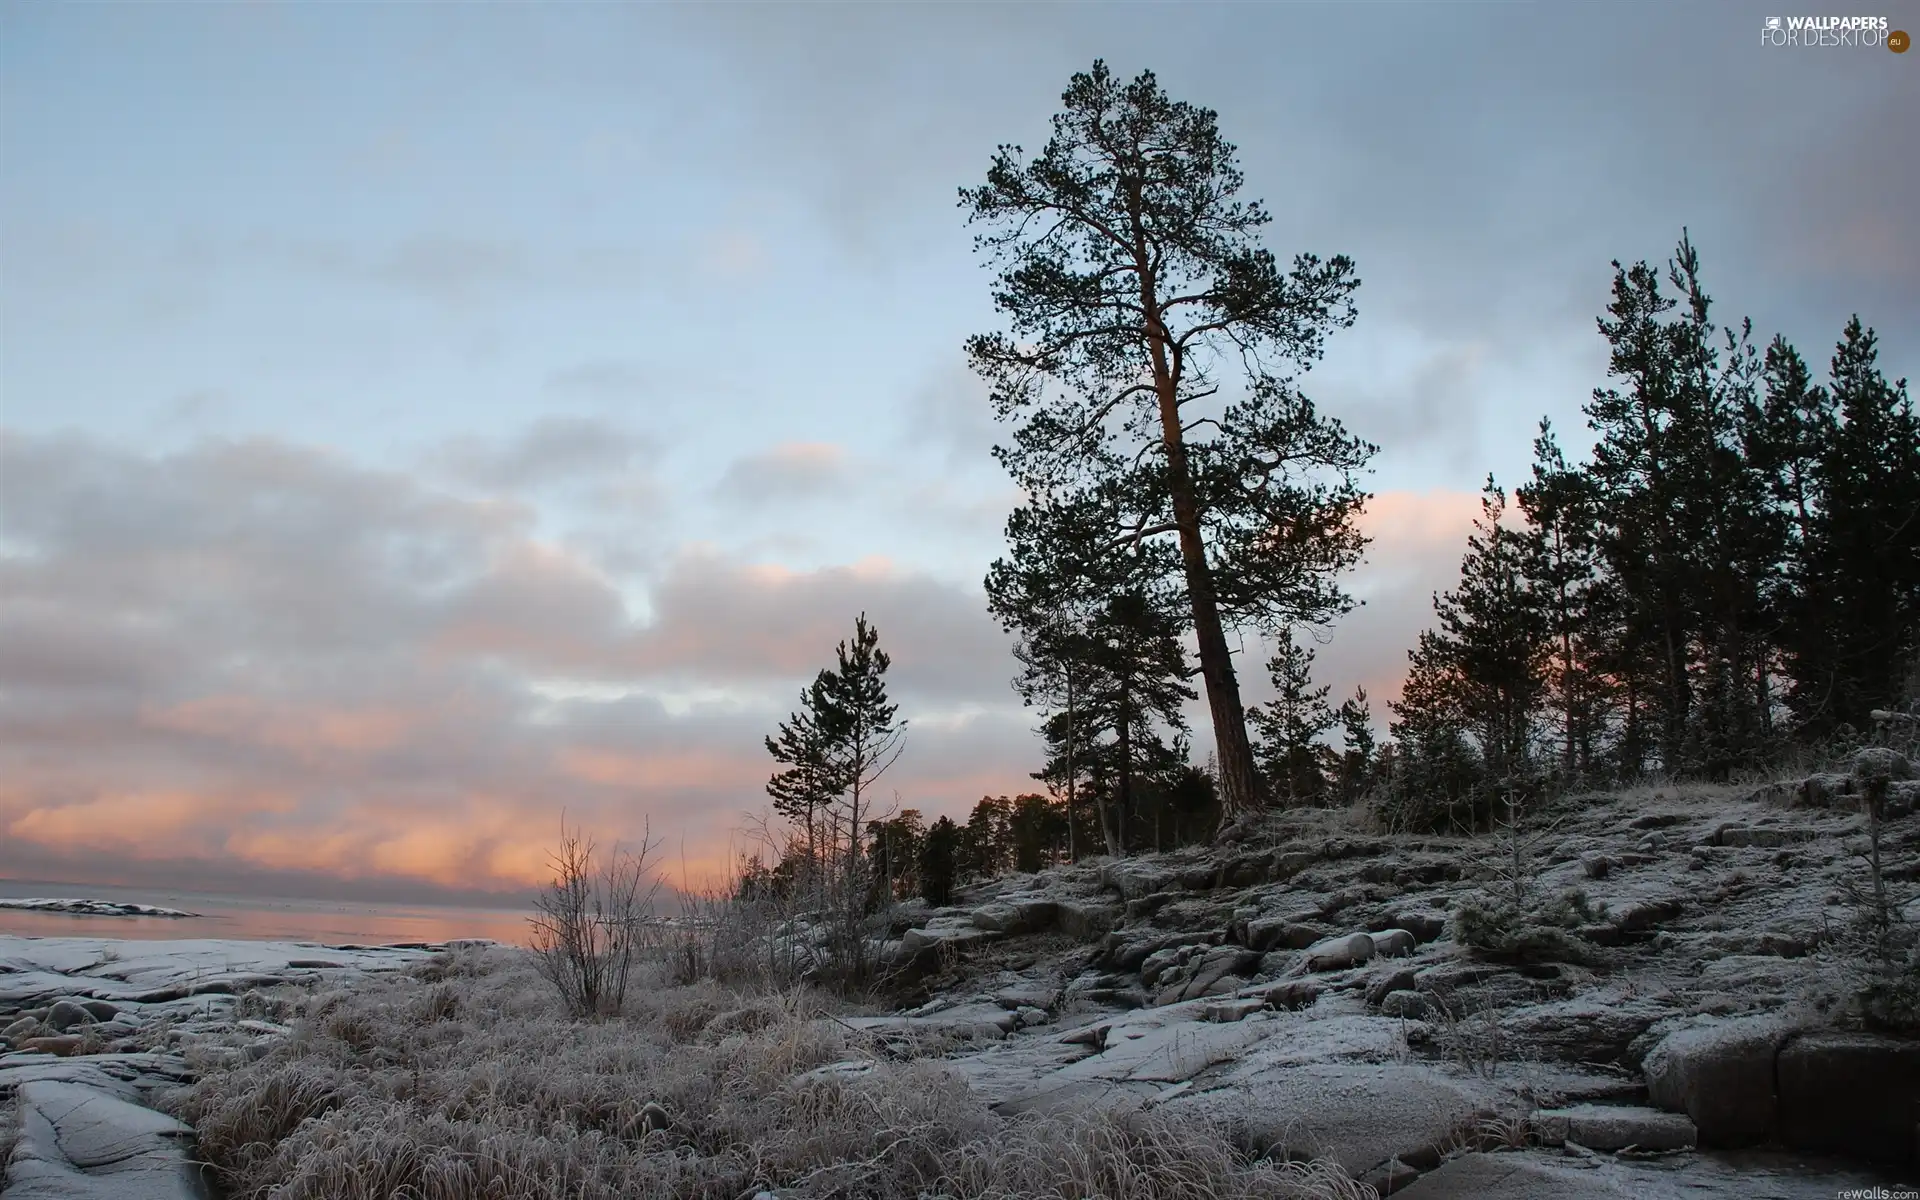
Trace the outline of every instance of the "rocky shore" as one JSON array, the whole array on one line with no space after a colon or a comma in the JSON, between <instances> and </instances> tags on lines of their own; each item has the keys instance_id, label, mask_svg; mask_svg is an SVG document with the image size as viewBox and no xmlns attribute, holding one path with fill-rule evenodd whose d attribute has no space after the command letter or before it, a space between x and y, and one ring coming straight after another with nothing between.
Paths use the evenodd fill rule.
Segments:
<instances>
[{"instance_id":1,"label":"rocky shore","mask_svg":"<svg viewBox=\"0 0 1920 1200\"><path fill-rule=\"evenodd\" d=\"M362 974L395 972L427 961L438 947L325 947L293 943L204 940L158 941L0 937L0 1100L12 1100L16 1115L16 1140L0 1194L8 1200L164 1200L215 1194L195 1163L191 1129L156 1107L209 1065L258 1055L292 1031L285 1025L248 1016L246 997L259 988L347 981Z\"/></svg>"},{"instance_id":2,"label":"rocky shore","mask_svg":"<svg viewBox=\"0 0 1920 1200\"><path fill-rule=\"evenodd\" d=\"M1098 860L980 883L949 908L901 905L879 947L907 988L893 1009L819 1017L857 1053L804 1069L794 1082L853 1089L901 1059L931 1061L1005 1117L1102 1109L1202 1118L1232 1129L1244 1148L1280 1160L1328 1160L1372 1192L1409 1197L1831 1197L1849 1188L1900 1188L1920 1181L1920 1040L1859 1020L1847 1001L1857 969L1839 932L1856 922L1868 826L1857 799L1876 768L1891 773L1880 833L1881 884L1905 896L1920 873L1912 769L1903 761L1763 788L1686 786L1567 798L1509 837L1388 836L1360 831L1344 812L1280 813L1214 847L1126 860ZM188 1127L154 1107L199 1071L269 1055L297 1026L252 1011L250 993L335 988L369 974L400 978L443 948L0 938L0 1096L14 1099L20 1127L6 1182L6 1200L205 1196ZM724 1041L729 1015L717 1009L684 1036ZM795 921L778 936L803 951L813 926Z\"/></svg>"}]
</instances>

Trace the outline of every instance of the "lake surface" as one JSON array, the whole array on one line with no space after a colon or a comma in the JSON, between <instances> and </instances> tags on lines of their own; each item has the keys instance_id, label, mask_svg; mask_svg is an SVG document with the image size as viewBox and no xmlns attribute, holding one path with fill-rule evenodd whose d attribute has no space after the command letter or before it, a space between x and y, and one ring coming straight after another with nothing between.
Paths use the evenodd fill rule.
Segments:
<instances>
[{"instance_id":1,"label":"lake surface","mask_svg":"<svg viewBox=\"0 0 1920 1200\"><path fill-rule=\"evenodd\" d=\"M136 889L0 879L0 898L81 898L150 905L202 914L193 918L90 916L0 908L0 933L36 937L92 937L153 940L192 938L305 941L326 944L378 945L417 942L437 943L460 938L483 938L523 946L527 940L529 912L518 910L365 903L346 901L223 896L164 889Z\"/></svg>"}]
</instances>

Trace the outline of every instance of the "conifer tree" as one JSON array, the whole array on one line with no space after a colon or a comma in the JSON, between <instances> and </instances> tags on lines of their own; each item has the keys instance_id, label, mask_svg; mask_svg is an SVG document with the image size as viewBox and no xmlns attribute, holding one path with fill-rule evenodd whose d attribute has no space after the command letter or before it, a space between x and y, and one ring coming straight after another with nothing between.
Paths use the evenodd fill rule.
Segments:
<instances>
[{"instance_id":1,"label":"conifer tree","mask_svg":"<svg viewBox=\"0 0 1920 1200\"><path fill-rule=\"evenodd\" d=\"M823 715L829 703L825 694L827 672L823 671L801 694L800 707L779 726L777 737L766 738L766 747L775 760L786 765L786 769L776 773L765 786L778 813L805 831L805 868L810 874L821 865L824 849L826 811L847 788L831 731L825 726Z\"/></svg>"},{"instance_id":2,"label":"conifer tree","mask_svg":"<svg viewBox=\"0 0 1920 1200\"><path fill-rule=\"evenodd\" d=\"M1255 237L1270 218L1262 207L1236 198L1244 179L1211 111L1169 99L1149 71L1124 84L1100 62L1072 79L1045 149L1030 160L1017 145L998 148L984 185L960 194L971 221L987 228L975 244L1000 269L993 299L1011 331L972 338L966 348L1001 420L1015 423L1011 445L995 449L1003 465L1031 495L1079 497L1102 512L1111 546L1174 545L1145 559L1177 583L1196 642L1215 737L1223 804L1234 816L1257 807L1260 789L1226 632L1235 622L1266 629L1325 621L1351 605L1333 581L1365 544L1354 522L1364 497L1352 480L1374 451L1319 414L1283 371L1314 363L1327 333L1351 323L1355 280L1349 260L1299 256L1285 273Z\"/></svg>"},{"instance_id":3,"label":"conifer tree","mask_svg":"<svg viewBox=\"0 0 1920 1200\"><path fill-rule=\"evenodd\" d=\"M1530 763L1534 726L1543 699L1547 653L1547 630L1541 602L1532 582L1542 573L1535 540L1504 523L1507 497L1489 476L1456 589L1436 598L1435 611L1439 626L1432 650L1451 662L1460 692L1456 709L1466 728L1475 734L1485 768L1495 782L1526 771Z\"/></svg>"},{"instance_id":4,"label":"conifer tree","mask_svg":"<svg viewBox=\"0 0 1920 1200\"><path fill-rule=\"evenodd\" d=\"M1326 702L1329 686L1312 687L1313 650L1296 643L1292 629L1282 632L1266 668L1277 697L1266 706L1253 709L1248 716L1260 733L1257 749L1278 800L1290 806L1317 804L1323 798L1327 784L1320 738L1333 728L1336 718Z\"/></svg>"},{"instance_id":5,"label":"conifer tree","mask_svg":"<svg viewBox=\"0 0 1920 1200\"><path fill-rule=\"evenodd\" d=\"M854 637L836 647L836 669L822 673L815 684L814 719L824 743L830 777L840 788L835 805L829 812L829 831L837 839L839 829L846 831L845 865L849 872L857 867L860 856L860 834L871 807L871 788L899 757L906 723L897 717L898 706L888 698L884 677L892 662L888 654L878 648L878 633L863 613L857 618Z\"/></svg>"},{"instance_id":6,"label":"conifer tree","mask_svg":"<svg viewBox=\"0 0 1920 1200\"><path fill-rule=\"evenodd\" d=\"M1353 696L1342 703L1336 715L1342 734L1342 749L1339 761L1336 785L1340 801L1350 803L1362 797L1371 785L1376 764L1376 741L1372 726L1371 712L1365 688L1357 686Z\"/></svg>"},{"instance_id":7,"label":"conifer tree","mask_svg":"<svg viewBox=\"0 0 1920 1200\"><path fill-rule=\"evenodd\" d=\"M1545 673L1546 703L1555 710L1561 779L1568 781L1590 776L1595 771L1605 711L1606 683L1600 671L1599 614L1595 605L1600 565L1595 538L1595 496L1587 475L1569 465L1548 421L1542 420L1536 441L1531 483L1518 489L1516 499L1526 519L1533 575L1528 582L1544 619L1548 651Z\"/></svg>"},{"instance_id":8,"label":"conifer tree","mask_svg":"<svg viewBox=\"0 0 1920 1200\"><path fill-rule=\"evenodd\" d=\"M1402 697L1391 704L1390 745L1383 751L1381 769L1386 786L1385 807L1390 823L1406 829L1441 829L1451 832L1479 827L1485 815L1482 763L1467 735L1462 699L1467 689L1456 654L1431 630L1424 630L1409 654L1409 669L1402 686Z\"/></svg>"},{"instance_id":9,"label":"conifer tree","mask_svg":"<svg viewBox=\"0 0 1920 1200\"><path fill-rule=\"evenodd\" d=\"M1585 413L1599 438L1589 470L1598 503L1597 536L1609 577L1607 596L1618 622L1613 632L1620 654L1613 663L1629 703L1628 722L1637 722L1642 706L1656 727L1659 759L1668 770L1724 769L1752 752L1755 704L1743 681L1752 677L1764 584L1760 479L1744 462L1739 444L1740 424L1759 368L1750 344L1750 323L1723 332L1713 324L1696 251L1684 233L1666 274L1675 295L1662 291L1660 274L1643 261L1629 270L1616 262L1612 301L1599 326L1611 345L1609 372L1621 386L1595 390ZM1701 709L1702 687L1711 694Z\"/></svg>"},{"instance_id":10,"label":"conifer tree","mask_svg":"<svg viewBox=\"0 0 1920 1200\"><path fill-rule=\"evenodd\" d=\"M1879 370L1877 338L1856 316L1849 321L1832 357L1829 386L1838 419L1821 449L1815 473L1819 497L1801 572L1809 588L1813 620L1824 621L1821 652L1802 658L1798 708L1803 721L1814 730L1867 729L1872 708L1897 706L1905 676L1920 655L1920 424L1902 378L1890 384Z\"/></svg>"},{"instance_id":11,"label":"conifer tree","mask_svg":"<svg viewBox=\"0 0 1920 1200\"><path fill-rule=\"evenodd\" d=\"M950 904L960 873L960 856L963 831L949 817L941 816L930 827L920 845L917 865L920 894L928 903L937 907Z\"/></svg>"},{"instance_id":12,"label":"conifer tree","mask_svg":"<svg viewBox=\"0 0 1920 1200\"><path fill-rule=\"evenodd\" d=\"M1820 501L1818 473L1822 448L1831 440L1836 424L1831 394L1816 382L1800 353L1777 335L1765 353L1761 401L1747 422L1746 441L1748 459L1767 484L1771 501L1776 561L1767 578L1763 599L1766 628L1772 651L1763 668L1784 676L1784 701L1790 714L1805 716L1813 690L1798 682L1814 678L1818 663L1832 660L1815 574L1814 542ZM1764 677L1758 688L1770 729L1775 688Z\"/></svg>"}]
</instances>

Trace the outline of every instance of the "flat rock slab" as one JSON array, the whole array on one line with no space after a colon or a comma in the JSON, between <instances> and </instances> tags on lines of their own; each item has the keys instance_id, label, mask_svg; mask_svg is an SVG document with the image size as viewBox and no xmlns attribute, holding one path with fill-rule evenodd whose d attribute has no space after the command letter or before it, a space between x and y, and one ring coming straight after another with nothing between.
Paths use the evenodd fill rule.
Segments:
<instances>
[{"instance_id":1,"label":"flat rock slab","mask_svg":"<svg viewBox=\"0 0 1920 1200\"><path fill-rule=\"evenodd\" d=\"M293 966L297 962L334 962L343 970L374 971L403 969L429 960L431 950L388 947L325 947L310 943L199 939L132 941L90 938L30 938L0 935L0 1012L38 1006L69 997L114 1001L155 1001L193 994L230 993L329 968Z\"/></svg>"},{"instance_id":2,"label":"flat rock slab","mask_svg":"<svg viewBox=\"0 0 1920 1200\"><path fill-rule=\"evenodd\" d=\"M1870 1197L1877 1186L1896 1196L1901 1181L1830 1161L1766 1152L1684 1154L1649 1160L1587 1159L1550 1150L1465 1155L1447 1162L1393 1194L1395 1200L1722 1200L1830 1200L1854 1191Z\"/></svg>"},{"instance_id":3,"label":"flat rock slab","mask_svg":"<svg viewBox=\"0 0 1920 1200\"><path fill-rule=\"evenodd\" d=\"M887 1015L856 1016L836 1019L839 1024L861 1031L882 1034L917 1034L955 1036L967 1038L1002 1038L1019 1026L1016 1012L1003 1009L997 1004L974 1004L956 1007L921 1016Z\"/></svg>"},{"instance_id":4,"label":"flat rock slab","mask_svg":"<svg viewBox=\"0 0 1920 1200\"><path fill-rule=\"evenodd\" d=\"M50 1081L25 1082L17 1092L22 1129L6 1179L6 1200L205 1200L212 1195L188 1153L192 1131L176 1119L80 1084Z\"/></svg>"},{"instance_id":5,"label":"flat rock slab","mask_svg":"<svg viewBox=\"0 0 1920 1200\"><path fill-rule=\"evenodd\" d=\"M1611 1152L1631 1147L1646 1151L1662 1151L1688 1148L1697 1144L1698 1134L1691 1121L1682 1115L1642 1107L1584 1104L1560 1109L1543 1109L1534 1114L1532 1120L1542 1140L1552 1146L1571 1142L1588 1149Z\"/></svg>"},{"instance_id":6,"label":"flat rock slab","mask_svg":"<svg viewBox=\"0 0 1920 1200\"><path fill-rule=\"evenodd\" d=\"M1519 1153L1470 1154L1446 1162L1394 1194L1397 1200L1621 1200L1636 1194L1622 1189L1612 1171L1567 1160Z\"/></svg>"},{"instance_id":7,"label":"flat rock slab","mask_svg":"<svg viewBox=\"0 0 1920 1200\"><path fill-rule=\"evenodd\" d=\"M190 1070L181 1054L137 1052L100 1054L66 1059L46 1054L16 1053L0 1055L0 1096L6 1096L25 1085L38 1082L74 1084L129 1101L138 1101L152 1091L181 1085L191 1080Z\"/></svg>"},{"instance_id":8,"label":"flat rock slab","mask_svg":"<svg viewBox=\"0 0 1920 1200\"><path fill-rule=\"evenodd\" d=\"M1417 1159L1450 1139L1456 1129L1499 1103L1499 1095L1478 1081L1456 1078L1425 1064L1315 1062L1245 1071L1232 1071L1203 1090L1181 1096L1166 1104L1166 1111L1236 1121L1271 1154L1292 1158L1331 1157L1352 1176L1362 1176L1394 1157Z\"/></svg>"}]
</instances>

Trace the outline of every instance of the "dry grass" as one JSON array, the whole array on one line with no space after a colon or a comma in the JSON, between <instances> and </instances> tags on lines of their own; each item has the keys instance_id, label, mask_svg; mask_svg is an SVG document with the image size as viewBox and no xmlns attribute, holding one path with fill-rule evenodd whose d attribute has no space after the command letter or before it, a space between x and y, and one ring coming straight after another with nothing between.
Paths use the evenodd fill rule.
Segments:
<instances>
[{"instance_id":1,"label":"dry grass","mask_svg":"<svg viewBox=\"0 0 1920 1200\"><path fill-rule=\"evenodd\" d=\"M765 1187L793 1197L1060 1198L1064 1200L1206 1200L1369 1196L1330 1166L1243 1161L1220 1130L1154 1115L998 1118L935 1061L889 1062L880 1043L829 1019L832 1001L801 989L745 997L712 983L635 989L623 1017L586 1023L562 1020L527 955L498 950L436 965L427 979L381 978L308 1001L293 1037L262 1060L209 1073L180 1104L232 1197L541 1200L671 1196L737 1200ZM849 1059L879 1060L858 1078L795 1079L812 1068Z\"/></svg>"},{"instance_id":2,"label":"dry grass","mask_svg":"<svg viewBox=\"0 0 1920 1200\"><path fill-rule=\"evenodd\" d=\"M6 1176L20 1132L17 1098L11 1094L0 1100L0 1184L4 1184Z\"/></svg>"}]
</instances>

